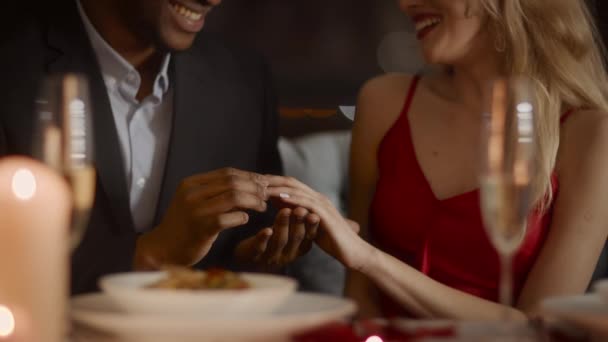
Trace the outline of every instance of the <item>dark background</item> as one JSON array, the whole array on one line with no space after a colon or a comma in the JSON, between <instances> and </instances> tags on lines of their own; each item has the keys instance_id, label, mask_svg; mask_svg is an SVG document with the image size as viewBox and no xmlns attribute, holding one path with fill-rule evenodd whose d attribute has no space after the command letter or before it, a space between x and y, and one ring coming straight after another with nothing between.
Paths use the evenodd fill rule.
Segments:
<instances>
[{"instance_id":1,"label":"dark background","mask_svg":"<svg viewBox=\"0 0 608 342\"><path fill-rule=\"evenodd\" d=\"M227 0L210 16L207 28L261 51L269 60L275 75L281 106L305 108L334 108L339 105L354 103L358 89L366 79L385 71L416 71L421 65L409 20L398 10L396 0ZM604 40L608 35L608 0L588 0L601 18L600 25L604 33Z\"/></svg>"},{"instance_id":2,"label":"dark background","mask_svg":"<svg viewBox=\"0 0 608 342\"><path fill-rule=\"evenodd\" d=\"M258 0L254 1L236 0L226 0L209 18L207 29L220 32L231 39L248 45L262 52L269 60L273 69L282 106L323 108L334 107L340 104L353 104L358 89L365 80L383 71L378 64L377 50L381 41L390 32L407 30L409 25L406 18L398 11L395 0Z\"/></svg>"}]
</instances>

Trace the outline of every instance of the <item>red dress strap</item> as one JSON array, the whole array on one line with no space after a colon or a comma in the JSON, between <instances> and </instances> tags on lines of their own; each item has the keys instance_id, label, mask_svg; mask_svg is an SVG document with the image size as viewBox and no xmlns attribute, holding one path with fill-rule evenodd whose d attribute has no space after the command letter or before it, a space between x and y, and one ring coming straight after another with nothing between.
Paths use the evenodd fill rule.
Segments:
<instances>
[{"instance_id":1,"label":"red dress strap","mask_svg":"<svg viewBox=\"0 0 608 342\"><path fill-rule=\"evenodd\" d=\"M414 97L416 90L418 84L421 77L417 73L413 78L410 84L406 99L406 101L403 109L403 113L408 113Z\"/></svg>"}]
</instances>

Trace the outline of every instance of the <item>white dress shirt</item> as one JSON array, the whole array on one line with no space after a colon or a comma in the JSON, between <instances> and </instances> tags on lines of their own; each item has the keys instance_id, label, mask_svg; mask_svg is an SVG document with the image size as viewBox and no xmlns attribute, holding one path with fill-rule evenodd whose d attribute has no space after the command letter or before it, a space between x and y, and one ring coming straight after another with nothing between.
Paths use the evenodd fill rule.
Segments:
<instances>
[{"instance_id":1,"label":"white dress shirt","mask_svg":"<svg viewBox=\"0 0 608 342\"><path fill-rule=\"evenodd\" d=\"M160 70L156 77L152 93L140 102L136 99L141 83L141 77L137 70L111 47L95 29L78 1L80 14L100 66L108 94L120 142L130 196L130 207L136 230L142 233L152 228L163 177L172 122L173 96L168 73L170 54L165 56Z\"/></svg>"}]
</instances>

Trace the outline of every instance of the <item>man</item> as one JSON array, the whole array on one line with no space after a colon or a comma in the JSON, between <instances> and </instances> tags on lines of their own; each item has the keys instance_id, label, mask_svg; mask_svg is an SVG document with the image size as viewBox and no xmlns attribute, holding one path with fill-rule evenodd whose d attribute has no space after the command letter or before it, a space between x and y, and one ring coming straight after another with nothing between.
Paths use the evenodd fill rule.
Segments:
<instances>
[{"instance_id":1,"label":"man","mask_svg":"<svg viewBox=\"0 0 608 342\"><path fill-rule=\"evenodd\" d=\"M97 279L104 274L140 269L156 268L165 264L242 269L249 267L278 269L309 249L317 229L319 218L301 208L281 210L274 218L267 206L265 174L281 174L280 159L276 148L277 120L269 75L261 59L249 52L232 47L201 31L207 15L221 0L58 0L4 11L8 30L0 44L0 65L5 66L4 81L0 88L0 154L30 154L34 118L33 107L38 83L48 73L79 72L88 76L91 94L98 180L95 204L84 239L72 257L72 293L95 291Z\"/></svg>"}]
</instances>

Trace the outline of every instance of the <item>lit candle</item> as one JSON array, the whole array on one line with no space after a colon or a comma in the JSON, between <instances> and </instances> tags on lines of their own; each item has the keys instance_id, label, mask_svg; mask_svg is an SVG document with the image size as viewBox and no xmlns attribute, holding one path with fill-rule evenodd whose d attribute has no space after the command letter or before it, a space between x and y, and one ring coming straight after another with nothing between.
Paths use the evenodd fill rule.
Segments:
<instances>
[{"instance_id":1,"label":"lit candle","mask_svg":"<svg viewBox=\"0 0 608 342\"><path fill-rule=\"evenodd\" d=\"M0 341L40 341L57 342L65 340L68 264L68 235L70 204L70 197L67 184L61 177L41 163L22 157L8 157L0 160Z\"/></svg>"},{"instance_id":2,"label":"lit candle","mask_svg":"<svg viewBox=\"0 0 608 342\"><path fill-rule=\"evenodd\" d=\"M13 335L15 328L15 320L13 312L9 308L5 306L0 306L0 338L7 338Z\"/></svg>"}]
</instances>

